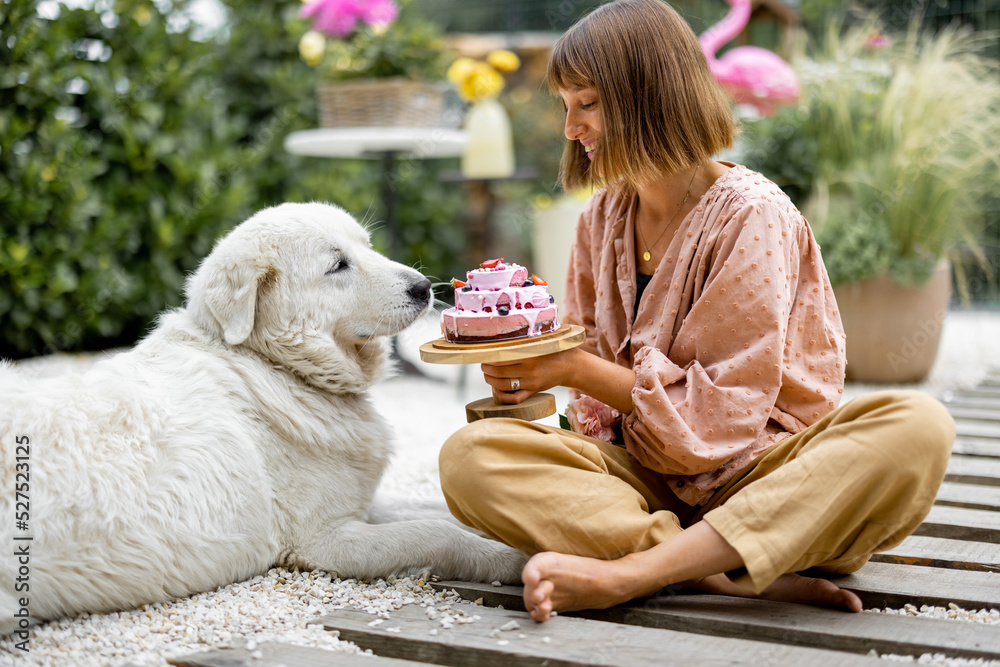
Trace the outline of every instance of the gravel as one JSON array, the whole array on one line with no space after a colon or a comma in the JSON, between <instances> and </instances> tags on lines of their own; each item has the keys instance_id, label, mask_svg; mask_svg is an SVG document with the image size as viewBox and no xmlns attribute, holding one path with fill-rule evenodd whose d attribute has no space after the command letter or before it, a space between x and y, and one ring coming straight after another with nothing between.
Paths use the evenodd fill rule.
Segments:
<instances>
[{"instance_id":1,"label":"gravel","mask_svg":"<svg viewBox=\"0 0 1000 667\"><path fill-rule=\"evenodd\" d=\"M252 652L264 641L278 641L289 644L316 647L338 652L363 653L354 643L339 640L336 632L328 632L314 619L335 609L356 608L374 615L371 625L389 621L391 612L409 603L427 607L430 617L439 620L442 628L479 619L461 608L456 592L437 592L422 579L408 577L362 583L353 579L332 579L324 572L302 572L276 568L261 576L174 602L146 605L134 610L104 614L83 614L76 618L46 623L33 630L29 653L16 656L8 640L0 648L0 665L71 665L80 667L130 664L159 667L167 664L165 659L237 644Z\"/></svg>"},{"instance_id":2,"label":"gravel","mask_svg":"<svg viewBox=\"0 0 1000 667\"><path fill-rule=\"evenodd\" d=\"M236 644L251 650L264 641L278 641L344 652L361 652L356 646L309 622L333 609L350 607L369 611L375 621L391 624L391 612L405 604L423 604L444 630L454 624L476 622L475 606L459 601L454 593L434 592L424 579L401 578L368 582L334 579L322 572L298 572L274 568L265 575L171 603L147 605L139 609L109 614L95 614L41 624L31 632L28 654L14 649L11 639L0 640L0 666L116 666L126 664L165 667L167 658ZM464 404L490 394L476 366L432 366L418 362L418 345L439 335L437 317L428 317L399 337L401 355L417 364L427 377L403 375L385 381L373 389L373 400L397 429L397 453L380 488L405 501L440 497L436 453L445 438L465 423ZM926 383L906 386L941 396L954 389L979 384L991 369L1000 369L1000 312L953 310L945 321L941 351ZM866 613L890 613L1000 625L1000 611L907 606L902 609L871 610ZM42 376L87 368L99 355L57 355L20 362L23 366ZM1000 665L1000 661L968 660L941 655L903 656L889 654L878 656L887 660L939 665ZM888 387L852 384L845 389L845 400ZM566 406L566 391L553 389L560 411ZM539 422L558 424L555 415Z\"/></svg>"}]
</instances>

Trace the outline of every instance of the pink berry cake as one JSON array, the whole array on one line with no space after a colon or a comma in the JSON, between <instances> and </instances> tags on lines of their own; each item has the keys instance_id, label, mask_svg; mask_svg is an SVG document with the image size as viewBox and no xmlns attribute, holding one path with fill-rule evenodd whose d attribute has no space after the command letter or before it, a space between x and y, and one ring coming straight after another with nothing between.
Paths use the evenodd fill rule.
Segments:
<instances>
[{"instance_id":1,"label":"pink berry cake","mask_svg":"<svg viewBox=\"0 0 1000 667\"><path fill-rule=\"evenodd\" d=\"M479 268L467 272L467 281L454 279L450 282L455 289L455 306L442 312L442 326L446 340L459 343L500 341L535 336L559 329L557 318L557 307L547 289L547 283L534 275L528 276L527 268L513 263L507 264L501 258L484 261Z\"/></svg>"}]
</instances>

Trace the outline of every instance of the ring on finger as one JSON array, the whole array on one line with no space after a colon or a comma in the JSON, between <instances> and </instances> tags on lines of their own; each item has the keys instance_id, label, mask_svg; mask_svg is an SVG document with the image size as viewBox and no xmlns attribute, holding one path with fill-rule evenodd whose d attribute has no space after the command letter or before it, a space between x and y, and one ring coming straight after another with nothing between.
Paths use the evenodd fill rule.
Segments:
<instances>
[{"instance_id":1,"label":"ring on finger","mask_svg":"<svg viewBox=\"0 0 1000 667\"><path fill-rule=\"evenodd\" d=\"M511 378L511 387L510 392L516 392L519 390L520 384L519 379L515 378Z\"/></svg>"}]
</instances>

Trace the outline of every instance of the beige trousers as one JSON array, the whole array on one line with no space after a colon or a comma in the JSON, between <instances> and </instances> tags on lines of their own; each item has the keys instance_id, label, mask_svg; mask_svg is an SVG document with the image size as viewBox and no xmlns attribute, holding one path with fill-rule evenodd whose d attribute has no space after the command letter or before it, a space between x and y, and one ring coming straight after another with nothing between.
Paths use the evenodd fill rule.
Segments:
<instances>
[{"instance_id":1,"label":"beige trousers","mask_svg":"<svg viewBox=\"0 0 1000 667\"><path fill-rule=\"evenodd\" d=\"M955 434L954 421L938 401L916 390L868 394L848 402L806 430L779 442L715 493L705 505L692 507L679 500L658 474L643 467L621 447L561 429L513 419L486 419L471 423L450 437L440 452L441 484L451 512L462 522L527 553L553 551L609 560L653 547L700 520L706 520L742 557L746 570L729 574L738 583L758 593L782 574L813 568L845 573L858 570L874 552L897 546L927 515L942 481Z\"/></svg>"}]
</instances>

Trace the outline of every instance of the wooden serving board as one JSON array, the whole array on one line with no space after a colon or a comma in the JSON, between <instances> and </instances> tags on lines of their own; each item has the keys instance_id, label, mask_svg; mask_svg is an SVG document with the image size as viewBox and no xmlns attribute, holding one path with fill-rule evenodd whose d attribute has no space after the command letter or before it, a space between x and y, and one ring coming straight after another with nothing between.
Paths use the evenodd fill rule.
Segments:
<instances>
[{"instance_id":1,"label":"wooden serving board","mask_svg":"<svg viewBox=\"0 0 1000 667\"><path fill-rule=\"evenodd\" d=\"M442 338L427 342L419 347L421 360L430 363L449 364L493 363L519 360L553 353L571 349L583 343L585 339L585 329L578 325L569 325L549 334L509 341L502 341L482 343L454 343Z\"/></svg>"}]
</instances>

